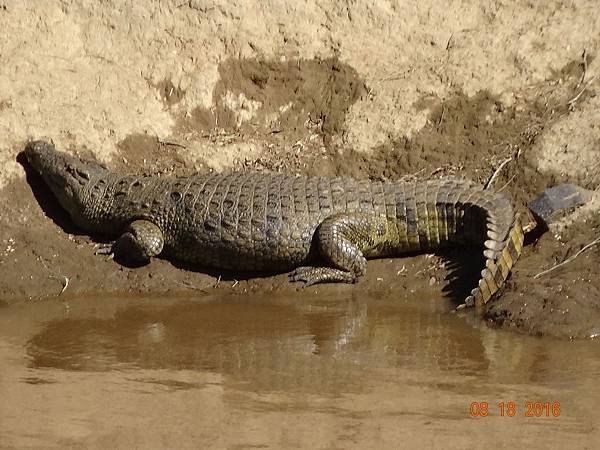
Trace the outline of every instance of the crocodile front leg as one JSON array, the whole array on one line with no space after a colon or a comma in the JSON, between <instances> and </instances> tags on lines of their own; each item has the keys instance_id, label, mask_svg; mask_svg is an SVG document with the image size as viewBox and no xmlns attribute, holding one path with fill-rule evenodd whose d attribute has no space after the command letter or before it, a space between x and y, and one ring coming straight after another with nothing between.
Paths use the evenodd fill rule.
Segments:
<instances>
[{"instance_id":1,"label":"crocodile front leg","mask_svg":"<svg viewBox=\"0 0 600 450\"><path fill-rule=\"evenodd\" d=\"M115 242L112 247L112 251L118 256L133 262L147 262L150 258L160 254L164 245L164 237L162 232L158 226L151 222L146 220L135 220L129 224L121 236Z\"/></svg>"},{"instance_id":2,"label":"crocodile front leg","mask_svg":"<svg viewBox=\"0 0 600 450\"><path fill-rule=\"evenodd\" d=\"M322 282L341 282L352 283L365 273L367 262L364 253L369 250L384 242L387 234L387 220L383 217L360 213L352 214L344 214L332 215L324 220L317 229L315 236L320 254L327 266L323 267L306 266L295 269L290 276L292 281L303 281L307 286Z\"/></svg>"}]
</instances>

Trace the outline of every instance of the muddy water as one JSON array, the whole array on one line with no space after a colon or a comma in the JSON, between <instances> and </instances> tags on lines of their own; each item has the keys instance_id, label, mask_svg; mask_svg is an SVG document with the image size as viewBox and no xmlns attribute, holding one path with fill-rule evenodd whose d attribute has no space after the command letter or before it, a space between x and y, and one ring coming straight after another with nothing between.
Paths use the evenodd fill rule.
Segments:
<instances>
[{"instance_id":1,"label":"muddy water","mask_svg":"<svg viewBox=\"0 0 600 450\"><path fill-rule=\"evenodd\" d=\"M444 301L416 294L412 299L364 297L357 293L326 299L298 292L295 296L200 296L196 298L75 298L21 303L0 307L0 448L352 448L462 448L467 446L592 448L599 440L600 363L598 342L569 342L529 337L488 328L473 317L453 315ZM489 404L486 417L471 417L472 402L480 405L472 411L481 414L483 401ZM541 402L530 418L526 402Z\"/></svg>"}]
</instances>

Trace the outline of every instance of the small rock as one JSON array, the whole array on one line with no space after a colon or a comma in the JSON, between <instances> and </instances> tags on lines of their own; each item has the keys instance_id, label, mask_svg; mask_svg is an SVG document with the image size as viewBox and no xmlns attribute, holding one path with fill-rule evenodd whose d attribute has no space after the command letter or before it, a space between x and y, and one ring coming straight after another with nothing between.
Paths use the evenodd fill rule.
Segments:
<instances>
[{"instance_id":1,"label":"small rock","mask_svg":"<svg viewBox=\"0 0 600 450\"><path fill-rule=\"evenodd\" d=\"M582 205L591 200L593 196L593 192L573 184L565 183L547 189L528 204L529 209L545 222L550 223L555 216L555 213L563 212L571 208Z\"/></svg>"},{"instance_id":2,"label":"small rock","mask_svg":"<svg viewBox=\"0 0 600 450\"><path fill-rule=\"evenodd\" d=\"M600 327L594 327L590 330L589 334L589 338L593 339L597 339L600 338Z\"/></svg>"}]
</instances>

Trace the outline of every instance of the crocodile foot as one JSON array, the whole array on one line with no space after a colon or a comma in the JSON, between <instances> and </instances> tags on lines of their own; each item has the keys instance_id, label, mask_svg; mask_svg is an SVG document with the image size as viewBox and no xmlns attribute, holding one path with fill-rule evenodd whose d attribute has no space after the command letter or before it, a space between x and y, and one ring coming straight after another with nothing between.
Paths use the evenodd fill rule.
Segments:
<instances>
[{"instance_id":1,"label":"crocodile foot","mask_svg":"<svg viewBox=\"0 0 600 450\"><path fill-rule=\"evenodd\" d=\"M115 244L112 243L108 244L97 244L96 246L96 250L94 251L94 255L106 255L108 260L109 259L114 259L115 254L114 249L114 245Z\"/></svg>"},{"instance_id":2,"label":"crocodile foot","mask_svg":"<svg viewBox=\"0 0 600 450\"><path fill-rule=\"evenodd\" d=\"M310 286L314 284L325 282L338 282L355 283L358 277L351 272L328 267L320 267L305 266L296 268L290 275L291 281L300 282L305 282L304 286Z\"/></svg>"}]
</instances>

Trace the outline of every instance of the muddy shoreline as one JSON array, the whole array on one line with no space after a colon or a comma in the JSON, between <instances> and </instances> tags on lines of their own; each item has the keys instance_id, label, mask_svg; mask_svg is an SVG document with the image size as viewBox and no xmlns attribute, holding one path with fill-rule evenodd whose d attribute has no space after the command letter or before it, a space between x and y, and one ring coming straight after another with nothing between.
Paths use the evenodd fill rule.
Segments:
<instances>
[{"instance_id":1,"label":"muddy shoreline","mask_svg":"<svg viewBox=\"0 0 600 450\"><path fill-rule=\"evenodd\" d=\"M310 31L289 34L291 18L264 11L256 14L281 26L255 43L251 22L241 28L227 1L214 9L169 6L164 11L154 2L156 20L170 22L179 36L158 33L147 49L144 39L125 45L121 18L110 13L106 21L99 19L107 11L85 9L76 2L57 10L31 4L29 10L12 3L0 15L0 22L21 24L28 31L21 44L10 37L13 47L24 46L29 52L4 56L1 76L0 129L6 131L0 146L0 161L7 166L0 180L0 300L4 303L34 301L58 295L148 293L280 292L303 298L302 288L289 283L285 274L255 277L184 268L159 259L144 267L128 268L93 254L99 238L80 234L35 176L27 173L17 156L29 139L52 138L59 148L97 159L120 171L162 175L231 170L266 170L317 175L380 179L462 177L484 184L504 160L510 159L492 185L521 206L549 186L569 181L597 191L600 181L597 159L600 137L595 55L599 45L572 33L569 50L564 47L560 31L567 25L583 34L593 26L584 11L595 6L591 0L550 18L550 13L514 6L519 15L528 14L551 31L543 42L534 40L538 58L525 59L515 42L532 38L518 24L505 30L506 20L516 11L474 12L474 45L461 32L450 30L444 35L432 35L437 16L430 17L430 28L403 22L396 46L376 55L377 42L366 37L387 20L401 20L399 14L372 11L360 20L362 4L348 17L333 6L316 48L311 47ZM589 339L600 335L600 281L594 273L600 262L600 246L595 246L546 277L533 276L570 257L598 236L599 210L592 207L566 217L558 227L530 242L502 293L486 307L482 317L490 324L536 335ZM444 255L425 255L370 262L366 278L354 286L319 286L320 295L352 291L384 296L405 296L422 289L443 293L451 261L465 259L460 250ZM70 35L83 46L62 60L54 58L52 48L65 40ZM48 34L37 57L32 50L37 41L26 37L45 27L52 16L59 30ZM131 10L128 16L136 37L150 33L140 11ZM498 31L508 44L498 55L481 43ZM318 27L321 12L308 11L307 28ZM125 60L130 64L118 80L110 69ZM115 40L113 47L101 46L100 31ZM394 68L401 43L405 62ZM77 29L88 24L94 32L82 36ZM196 32L192 19L207 19ZM220 43L213 49L209 44L211 35ZM460 17L463 12L452 9L449 14ZM452 303L441 300L450 313ZM426 13L414 12L422 21ZM70 82L74 90L61 89ZM420 40L409 39L412 31Z\"/></svg>"}]
</instances>

